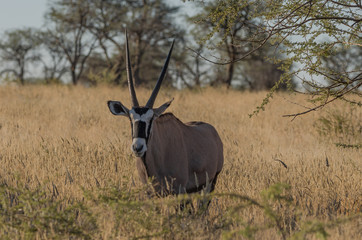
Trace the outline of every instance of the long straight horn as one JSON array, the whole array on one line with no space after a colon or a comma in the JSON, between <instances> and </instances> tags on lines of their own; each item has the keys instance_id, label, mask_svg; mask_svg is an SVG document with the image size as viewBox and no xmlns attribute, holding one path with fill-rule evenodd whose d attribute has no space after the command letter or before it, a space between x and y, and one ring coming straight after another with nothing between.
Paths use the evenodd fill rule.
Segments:
<instances>
[{"instance_id":1,"label":"long straight horn","mask_svg":"<svg viewBox=\"0 0 362 240\"><path fill-rule=\"evenodd\" d=\"M132 75L131 65L129 53L128 38L127 29L125 30L126 42L126 66L128 83L131 96L132 100L133 106L138 107L139 105L136 95L133 82Z\"/></svg>"},{"instance_id":2,"label":"long straight horn","mask_svg":"<svg viewBox=\"0 0 362 240\"><path fill-rule=\"evenodd\" d=\"M154 103L161 86L162 82L165 77L167 70L167 69L172 52L175 40L173 40L171 47L166 60L159 78L153 91L146 105L146 107L151 108L153 107Z\"/></svg>"}]
</instances>

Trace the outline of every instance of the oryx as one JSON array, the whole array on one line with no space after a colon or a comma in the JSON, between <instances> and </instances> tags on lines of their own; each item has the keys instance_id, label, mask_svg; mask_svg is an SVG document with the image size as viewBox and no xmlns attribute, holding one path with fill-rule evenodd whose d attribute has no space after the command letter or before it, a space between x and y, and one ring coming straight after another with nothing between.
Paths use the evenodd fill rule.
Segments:
<instances>
[{"instance_id":1,"label":"oryx","mask_svg":"<svg viewBox=\"0 0 362 240\"><path fill-rule=\"evenodd\" d=\"M155 192L162 196L169 194L200 192L205 186L209 186L209 192L213 191L219 174L223 166L223 144L217 132L214 127L207 123L201 122L195 122L183 123L171 113L162 114L170 105L173 99L157 108L153 108L154 103L166 73L174 43L173 42L159 78L155 87L148 101L145 106L140 106L137 99L132 76L127 34L126 32L126 65L129 89L132 100L133 106L130 110L118 101L108 101L108 107L112 114L128 117L131 123L132 133L132 143L131 148L136 157L138 171L142 182L146 183L148 178L153 179L153 185Z\"/></svg>"}]
</instances>

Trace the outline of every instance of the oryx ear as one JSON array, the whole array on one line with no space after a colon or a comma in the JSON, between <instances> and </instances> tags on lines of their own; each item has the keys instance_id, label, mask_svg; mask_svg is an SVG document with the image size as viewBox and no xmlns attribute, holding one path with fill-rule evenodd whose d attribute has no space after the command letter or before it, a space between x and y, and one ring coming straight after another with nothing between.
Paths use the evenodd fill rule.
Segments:
<instances>
[{"instance_id":1,"label":"oryx ear","mask_svg":"<svg viewBox=\"0 0 362 240\"><path fill-rule=\"evenodd\" d=\"M152 110L154 110L154 113L157 117L161 115L170 105L174 99L173 97L173 99L165 103L158 108Z\"/></svg>"},{"instance_id":2,"label":"oryx ear","mask_svg":"<svg viewBox=\"0 0 362 240\"><path fill-rule=\"evenodd\" d=\"M129 111L121 102L117 101L108 101L107 103L110 111L111 111L112 114L117 115L125 116L129 116Z\"/></svg>"}]
</instances>

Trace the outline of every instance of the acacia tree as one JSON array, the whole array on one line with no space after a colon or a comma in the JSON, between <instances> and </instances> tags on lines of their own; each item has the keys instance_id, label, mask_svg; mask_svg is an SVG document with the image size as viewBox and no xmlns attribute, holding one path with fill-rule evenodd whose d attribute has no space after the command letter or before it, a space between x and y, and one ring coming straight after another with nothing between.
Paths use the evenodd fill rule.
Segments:
<instances>
[{"instance_id":1,"label":"acacia tree","mask_svg":"<svg viewBox=\"0 0 362 240\"><path fill-rule=\"evenodd\" d=\"M175 63L175 67L173 73L178 81L182 84L181 86L185 85L187 88L191 89L195 87L199 87L206 83L208 78L207 74L209 71L209 69L205 68L204 63L197 55L190 55L188 51L184 51L174 57L173 60ZM192 48L196 51L199 55L204 49L204 44L200 44ZM185 45L183 48L187 48Z\"/></svg>"},{"instance_id":2,"label":"acacia tree","mask_svg":"<svg viewBox=\"0 0 362 240\"><path fill-rule=\"evenodd\" d=\"M115 84L121 83L121 76L125 69L124 59L124 32L127 27L130 43L131 59L133 74L136 84L144 84L152 80L157 80L153 78L159 74L159 72L171 43L171 38L174 37L178 39L182 39L182 30L176 27L173 23L172 14L178 11L178 7L170 7L161 0L151 0L135 1L123 0L119 1L111 0L91 0L93 21L88 27L92 33L96 36L110 68L114 69L116 75ZM112 55L112 50L117 53Z\"/></svg>"},{"instance_id":3,"label":"acacia tree","mask_svg":"<svg viewBox=\"0 0 362 240\"><path fill-rule=\"evenodd\" d=\"M113 82L117 85L121 83L121 79L122 73L125 69L123 54L124 47L120 38L124 34L123 22L128 10L127 5L127 1L109 0L89 0L92 22L86 26L96 39L106 62L108 66L106 70L108 72L115 72Z\"/></svg>"},{"instance_id":4,"label":"acacia tree","mask_svg":"<svg viewBox=\"0 0 362 240\"><path fill-rule=\"evenodd\" d=\"M25 28L11 31L7 31L3 36L2 40L0 40L0 49L1 59L10 65L6 68L0 71L0 76L7 73L10 73L14 75L16 79L18 79L23 86L25 82L26 65L30 63L35 62L40 60L40 54L37 50L39 43L36 37L36 31L31 28Z\"/></svg>"},{"instance_id":5,"label":"acacia tree","mask_svg":"<svg viewBox=\"0 0 362 240\"><path fill-rule=\"evenodd\" d=\"M64 54L62 47L57 43L57 39L53 37L53 35L48 32L39 32L39 41L40 41L45 53L41 58L41 61L43 65L43 71L45 83L48 84L54 82L60 82L63 75L67 73L68 69L66 65L67 60Z\"/></svg>"},{"instance_id":6,"label":"acacia tree","mask_svg":"<svg viewBox=\"0 0 362 240\"><path fill-rule=\"evenodd\" d=\"M274 86L263 102L254 113L259 112L268 103L274 92L282 82L291 83L292 78L298 79L311 90L310 93L314 98L315 105L302 112L286 115L295 117L318 109L338 99L345 99L349 102L347 94L352 93L361 97L360 89L362 85L362 70L358 64L346 71L334 71L323 64L323 60L334 56L343 49L347 49L354 45L357 49L362 47L362 6L361 1L355 0L350 1L344 0L305 0L296 2L291 0L252 1L246 0L227 0L218 2L218 6L215 11L211 11L204 17L215 23L207 38L208 40L217 34L226 17L232 22L237 22L238 18L230 18L236 15L238 10L252 5L257 8L249 18L254 19L263 19L266 24L258 26L254 34L244 41L252 43L251 48L244 54L235 59L229 59L225 61L216 63L223 64L241 61L256 52L267 44L273 45L276 52L280 51L285 57L283 61L273 58L269 60L281 64L284 73L281 78ZM224 34L225 36L231 33L232 29L230 27ZM236 40L233 44L244 44ZM361 106L361 101L354 102Z\"/></svg>"},{"instance_id":7,"label":"acacia tree","mask_svg":"<svg viewBox=\"0 0 362 240\"><path fill-rule=\"evenodd\" d=\"M348 48L342 48L337 51L333 56L327 56L322 58L323 67L327 70L325 74L328 74L325 80L329 81L329 85L335 85L336 88L340 88L344 86L340 83L343 79L339 79L342 74L348 76L348 80L349 79L355 78L359 72L353 70L357 69L362 70L362 47L354 46ZM360 81L352 81L347 87L349 89L356 86Z\"/></svg>"},{"instance_id":8,"label":"acacia tree","mask_svg":"<svg viewBox=\"0 0 362 240\"><path fill-rule=\"evenodd\" d=\"M46 14L47 29L46 36L52 40L50 41L60 47L67 61L72 83L76 85L81 78L87 58L88 58L96 46L96 38L92 35L88 33L87 27L92 19L90 16L90 5L88 1L84 0L69 1L67 0L56 0L51 2L49 11Z\"/></svg>"},{"instance_id":9,"label":"acacia tree","mask_svg":"<svg viewBox=\"0 0 362 240\"><path fill-rule=\"evenodd\" d=\"M262 18L253 17L258 10L258 6L250 5L244 5L230 4L226 1L217 1L198 4L202 7L201 12L189 20L199 23L195 27L198 31L200 35L206 31L206 37L201 37L201 42L207 42L208 47L218 52L217 58L227 61L218 65L225 65L225 69L224 73L220 73L220 67L215 81L225 84L228 88L236 78L236 74L240 85L244 85L253 90L258 90L269 87L269 82L274 83L278 79L272 76L279 76L281 71L277 69L277 65L271 63L267 63L264 59L270 52L271 44L266 44L246 57L241 60L236 61L242 56L249 52L255 44L255 38L262 38L265 33L258 32L258 29L263 27L265 23ZM226 11L229 7L233 7L232 14L225 15L219 21L215 21L214 15L218 16ZM253 70L258 72L258 75L246 70L250 69L250 65L254 65ZM215 14L210 18L210 12Z\"/></svg>"}]
</instances>

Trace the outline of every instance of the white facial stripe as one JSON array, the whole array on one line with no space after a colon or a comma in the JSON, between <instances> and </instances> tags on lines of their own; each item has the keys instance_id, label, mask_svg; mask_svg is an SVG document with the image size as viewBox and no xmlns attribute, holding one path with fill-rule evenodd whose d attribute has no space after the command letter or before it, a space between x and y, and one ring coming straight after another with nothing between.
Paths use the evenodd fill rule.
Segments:
<instances>
[{"instance_id":1,"label":"white facial stripe","mask_svg":"<svg viewBox=\"0 0 362 240\"><path fill-rule=\"evenodd\" d=\"M144 117L145 120L144 120L146 123L146 135L148 138L148 131L150 123L151 118L153 117L154 113L152 109L150 109L146 112L147 113L143 115L140 117Z\"/></svg>"},{"instance_id":2,"label":"white facial stripe","mask_svg":"<svg viewBox=\"0 0 362 240\"><path fill-rule=\"evenodd\" d=\"M153 117L154 113L152 109L149 109L146 113L141 116L141 121L145 121L146 122L148 121Z\"/></svg>"},{"instance_id":3,"label":"white facial stripe","mask_svg":"<svg viewBox=\"0 0 362 240\"><path fill-rule=\"evenodd\" d=\"M135 121L142 121L146 122L150 120L153 117L154 113L152 109L150 109L144 114L140 115L137 113L136 113L132 108L129 112L132 117L134 120Z\"/></svg>"},{"instance_id":4,"label":"white facial stripe","mask_svg":"<svg viewBox=\"0 0 362 240\"><path fill-rule=\"evenodd\" d=\"M138 120L142 117L140 115L136 113L132 108L129 112L131 117L133 118L131 119Z\"/></svg>"},{"instance_id":5,"label":"white facial stripe","mask_svg":"<svg viewBox=\"0 0 362 240\"><path fill-rule=\"evenodd\" d=\"M129 109L130 118L131 116L132 126L133 128L135 127L134 123L137 122L141 121L145 123L146 125L145 132L147 138L149 133L148 129L150 125L150 122L153 116L154 116L154 112L152 109L148 109L146 113L141 115L140 115L133 110L135 109L131 109L130 111ZM133 129L133 130L134 132L137 130Z\"/></svg>"}]
</instances>

